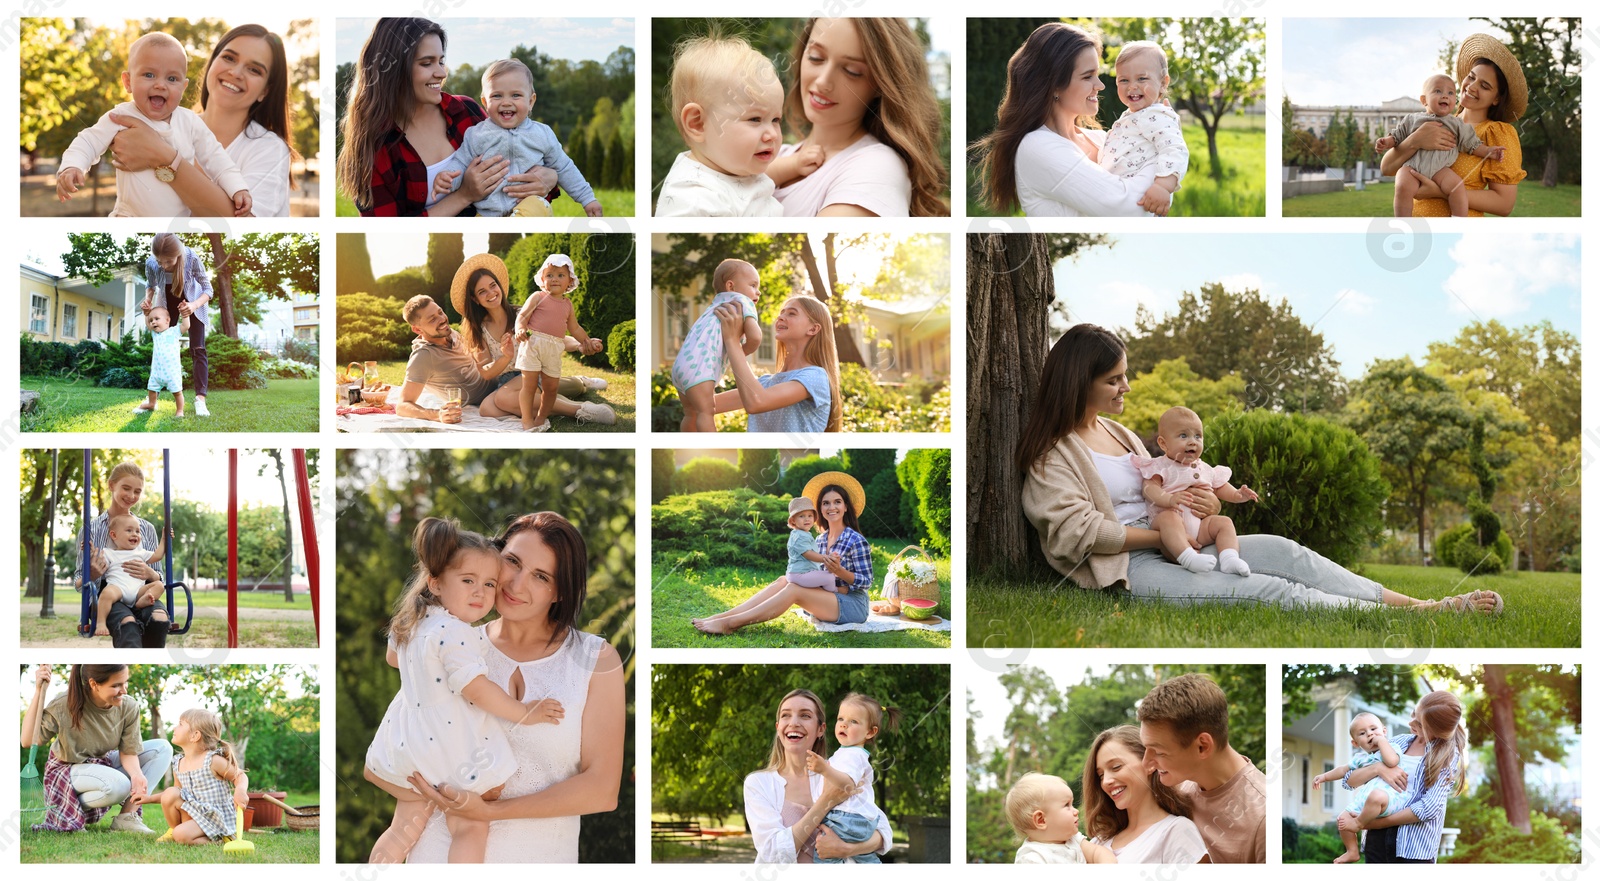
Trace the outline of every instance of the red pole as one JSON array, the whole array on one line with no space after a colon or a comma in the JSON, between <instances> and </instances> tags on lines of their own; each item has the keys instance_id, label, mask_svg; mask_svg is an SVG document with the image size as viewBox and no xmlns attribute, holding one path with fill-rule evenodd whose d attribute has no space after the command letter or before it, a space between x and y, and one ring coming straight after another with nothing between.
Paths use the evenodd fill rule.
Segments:
<instances>
[{"instance_id":1,"label":"red pole","mask_svg":"<svg viewBox=\"0 0 1600 881\"><path fill-rule=\"evenodd\" d=\"M294 449L293 458L304 552L308 574L311 601L317 638L320 646L320 606L319 601L320 559L310 491L306 453L305 449Z\"/></svg>"},{"instance_id":2,"label":"red pole","mask_svg":"<svg viewBox=\"0 0 1600 881\"><path fill-rule=\"evenodd\" d=\"M229 473L228 534L228 644L230 648L238 648L238 505L237 492L238 466L238 449L228 449Z\"/></svg>"}]
</instances>

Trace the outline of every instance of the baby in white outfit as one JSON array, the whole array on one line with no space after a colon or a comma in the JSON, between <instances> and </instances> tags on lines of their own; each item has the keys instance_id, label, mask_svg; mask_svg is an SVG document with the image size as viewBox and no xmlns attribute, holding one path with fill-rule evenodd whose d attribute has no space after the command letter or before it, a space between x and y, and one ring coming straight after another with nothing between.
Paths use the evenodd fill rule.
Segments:
<instances>
[{"instance_id":1,"label":"baby in white outfit","mask_svg":"<svg viewBox=\"0 0 1600 881\"><path fill-rule=\"evenodd\" d=\"M1015 864L1061 864L1116 863L1116 858L1107 847L1087 841L1079 831L1079 813L1073 803L1073 793L1068 784L1059 777L1028 772L1006 793L1005 812L1017 835L1024 840L1016 853Z\"/></svg>"},{"instance_id":2,"label":"baby in white outfit","mask_svg":"<svg viewBox=\"0 0 1600 881\"><path fill-rule=\"evenodd\" d=\"M1178 114L1163 102L1170 80L1165 52L1158 44L1148 41L1134 41L1122 46L1115 65L1118 96L1127 108L1108 132L1100 154L1100 165L1111 173L1125 179L1132 178L1148 166L1154 165L1157 177L1138 204L1146 210L1161 216L1168 214L1172 197L1187 170L1189 155Z\"/></svg>"}]
</instances>

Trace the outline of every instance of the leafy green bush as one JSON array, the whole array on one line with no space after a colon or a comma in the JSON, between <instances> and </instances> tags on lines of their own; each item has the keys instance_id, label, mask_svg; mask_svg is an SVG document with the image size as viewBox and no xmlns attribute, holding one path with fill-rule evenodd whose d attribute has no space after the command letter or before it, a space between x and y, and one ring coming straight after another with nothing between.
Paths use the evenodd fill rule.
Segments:
<instances>
[{"instance_id":1,"label":"leafy green bush","mask_svg":"<svg viewBox=\"0 0 1600 881\"><path fill-rule=\"evenodd\" d=\"M777 490L781 477L781 457L778 450L770 448L750 448L738 450L738 466L743 486L757 492L773 492Z\"/></svg>"},{"instance_id":2,"label":"leafy green bush","mask_svg":"<svg viewBox=\"0 0 1600 881\"><path fill-rule=\"evenodd\" d=\"M1457 568L1471 575L1492 575L1499 574L1504 570L1506 562L1492 548L1483 548L1472 542L1463 542L1455 548L1455 560Z\"/></svg>"},{"instance_id":3,"label":"leafy green bush","mask_svg":"<svg viewBox=\"0 0 1600 881\"><path fill-rule=\"evenodd\" d=\"M1568 836L1558 820L1537 811L1530 812L1532 835L1524 834L1507 821L1503 808L1487 803L1481 787L1477 796L1452 798L1445 807L1448 825L1462 829L1455 848L1446 863L1574 863L1580 860L1580 847L1577 839Z\"/></svg>"},{"instance_id":4,"label":"leafy green bush","mask_svg":"<svg viewBox=\"0 0 1600 881\"><path fill-rule=\"evenodd\" d=\"M141 342L137 335L131 332L116 341L105 341L103 345L97 345L75 357L74 368L80 375L97 379L105 371L112 368L121 368L129 372L147 376L154 346L148 342Z\"/></svg>"},{"instance_id":5,"label":"leafy green bush","mask_svg":"<svg viewBox=\"0 0 1600 881\"><path fill-rule=\"evenodd\" d=\"M920 394L927 388L925 383L907 387L909 391L892 386L879 385L868 370L859 363L840 364L843 431L878 432L948 432L950 428L950 393L947 385L935 392L926 404Z\"/></svg>"},{"instance_id":6,"label":"leafy green bush","mask_svg":"<svg viewBox=\"0 0 1600 881\"><path fill-rule=\"evenodd\" d=\"M1421 556L1414 542L1398 536L1388 535L1372 550L1370 557L1371 561L1388 565L1421 565Z\"/></svg>"},{"instance_id":7,"label":"leafy green bush","mask_svg":"<svg viewBox=\"0 0 1600 881\"><path fill-rule=\"evenodd\" d=\"M634 286L635 260L633 236L628 234L544 233L528 235L512 246L506 257L510 285L516 303L522 303L537 286L533 276L549 254L564 253L571 257L580 285L570 295L576 320L590 336L607 340L617 325L634 319L636 303ZM579 359L593 366L605 366L610 363L605 352Z\"/></svg>"},{"instance_id":8,"label":"leafy green bush","mask_svg":"<svg viewBox=\"0 0 1600 881\"><path fill-rule=\"evenodd\" d=\"M631 319L615 325L607 338L606 349L612 367L619 371L631 373L635 370L637 350L636 320Z\"/></svg>"},{"instance_id":9,"label":"leafy green bush","mask_svg":"<svg viewBox=\"0 0 1600 881\"><path fill-rule=\"evenodd\" d=\"M693 458L673 476L674 491L683 494L692 494L720 490L732 490L742 486L742 478L738 468L733 464L717 457L706 456Z\"/></svg>"},{"instance_id":10,"label":"leafy green bush","mask_svg":"<svg viewBox=\"0 0 1600 881\"><path fill-rule=\"evenodd\" d=\"M266 376L261 372L262 358L254 347L232 338L216 334L207 336L206 345L208 368L208 383L210 387L236 390L243 389L258 389L266 387ZM190 350L186 348L181 353L185 378L193 377L195 373Z\"/></svg>"},{"instance_id":11,"label":"leafy green bush","mask_svg":"<svg viewBox=\"0 0 1600 881\"><path fill-rule=\"evenodd\" d=\"M781 561L787 557L787 499L736 489L670 496L651 507L652 548L661 560L676 566L687 553L699 551L712 560L729 560L732 553L745 560Z\"/></svg>"},{"instance_id":12,"label":"leafy green bush","mask_svg":"<svg viewBox=\"0 0 1600 881\"><path fill-rule=\"evenodd\" d=\"M1509 565L1514 555L1514 547L1510 535L1502 531L1498 534L1492 546L1488 548L1481 548L1477 545L1474 523L1464 522L1441 533L1434 539L1433 552L1436 564L1453 566L1472 574L1497 574ZM1488 561L1487 556L1495 556L1495 561Z\"/></svg>"},{"instance_id":13,"label":"leafy green bush","mask_svg":"<svg viewBox=\"0 0 1600 881\"><path fill-rule=\"evenodd\" d=\"M663 370L652 373L651 390L651 430L657 432L675 432L680 431L684 413L682 403L671 380L669 371Z\"/></svg>"},{"instance_id":14,"label":"leafy green bush","mask_svg":"<svg viewBox=\"0 0 1600 881\"><path fill-rule=\"evenodd\" d=\"M315 368L320 364L319 343L317 339L308 340L292 337L285 341L280 355L286 359L310 365Z\"/></svg>"},{"instance_id":15,"label":"leafy green bush","mask_svg":"<svg viewBox=\"0 0 1600 881\"><path fill-rule=\"evenodd\" d=\"M291 360L278 358L276 359L264 359L261 366L262 372L272 377L298 379L315 379L318 375L318 370L313 366Z\"/></svg>"},{"instance_id":16,"label":"leafy green bush","mask_svg":"<svg viewBox=\"0 0 1600 881\"><path fill-rule=\"evenodd\" d=\"M391 309L398 315L400 306L414 295L429 293L433 288L423 267L408 267L397 272L380 277L375 280L373 293L377 296L391 301ZM344 297L349 294L340 294L339 306L342 311ZM445 303L445 308L449 308L449 304Z\"/></svg>"},{"instance_id":17,"label":"leafy green bush","mask_svg":"<svg viewBox=\"0 0 1600 881\"><path fill-rule=\"evenodd\" d=\"M909 452L897 467L897 478L903 492L901 506L903 520L909 495L918 541L934 556L949 556L951 549L951 451L947 449L917 449Z\"/></svg>"},{"instance_id":18,"label":"leafy green bush","mask_svg":"<svg viewBox=\"0 0 1600 881\"><path fill-rule=\"evenodd\" d=\"M837 457L824 458L816 455L810 455L793 460L780 479L779 485L783 494L791 498L800 495L809 481L818 474L830 471L846 471L845 465L841 458Z\"/></svg>"},{"instance_id":19,"label":"leafy green bush","mask_svg":"<svg viewBox=\"0 0 1600 881\"><path fill-rule=\"evenodd\" d=\"M73 348L62 343L35 340L30 334L22 333L20 345L20 375L54 375L70 369L73 365L75 356Z\"/></svg>"},{"instance_id":20,"label":"leafy green bush","mask_svg":"<svg viewBox=\"0 0 1600 881\"><path fill-rule=\"evenodd\" d=\"M148 383L148 375L141 376L123 368L113 367L102 372L96 381L96 385L102 387L128 389L144 389Z\"/></svg>"},{"instance_id":21,"label":"leafy green bush","mask_svg":"<svg viewBox=\"0 0 1600 881\"><path fill-rule=\"evenodd\" d=\"M1581 546L1574 548L1573 553L1563 554L1560 558L1560 562L1565 571L1577 573L1581 573Z\"/></svg>"},{"instance_id":22,"label":"leafy green bush","mask_svg":"<svg viewBox=\"0 0 1600 881\"><path fill-rule=\"evenodd\" d=\"M1269 533L1285 536L1345 566L1356 561L1370 548L1382 530L1381 507L1389 494L1389 485L1380 475L1378 459L1356 433L1322 418L1258 409L1239 414L1225 414L1207 426L1207 461L1232 467L1234 485L1247 484L1259 493L1261 502L1227 506L1225 512L1234 520L1240 534Z\"/></svg>"},{"instance_id":23,"label":"leafy green bush","mask_svg":"<svg viewBox=\"0 0 1600 881\"><path fill-rule=\"evenodd\" d=\"M1320 827L1298 826L1291 820L1284 818L1283 862L1328 864L1346 849L1340 839L1335 824L1330 823ZM1291 826L1295 826L1296 832L1291 842L1289 830Z\"/></svg>"},{"instance_id":24,"label":"leafy green bush","mask_svg":"<svg viewBox=\"0 0 1600 881\"><path fill-rule=\"evenodd\" d=\"M381 361L400 360L408 357L415 334L405 322L401 314L401 303L382 297L364 293L340 294L337 300L337 329L336 344L337 360L343 362L373 360Z\"/></svg>"},{"instance_id":25,"label":"leafy green bush","mask_svg":"<svg viewBox=\"0 0 1600 881\"><path fill-rule=\"evenodd\" d=\"M869 484L883 471L893 472L896 464L896 450L888 448L878 449L845 449L841 455L845 470L858 479L865 486Z\"/></svg>"},{"instance_id":26,"label":"leafy green bush","mask_svg":"<svg viewBox=\"0 0 1600 881\"><path fill-rule=\"evenodd\" d=\"M864 487L868 502L868 509L860 518L863 534L872 537L902 537L914 534L914 530L906 529L901 517L902 492L896 471L892 468L877 472Z\"/></svg>"}]
</instances>

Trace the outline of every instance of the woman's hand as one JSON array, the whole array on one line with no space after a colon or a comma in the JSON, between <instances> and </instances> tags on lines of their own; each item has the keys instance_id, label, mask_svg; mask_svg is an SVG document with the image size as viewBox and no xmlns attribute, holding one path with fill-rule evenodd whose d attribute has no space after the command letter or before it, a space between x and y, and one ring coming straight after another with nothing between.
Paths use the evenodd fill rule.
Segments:
<instances>
[{"instance_id":1,"label":"woman's hand","mask_svg":"<svg viewBox=\"0 0 1600 881\"><path fill-rule=\"evenodd\" d=\"M52 668L47 664L41 664L36 668L35 677L36 687L42 691L48 688L52 674Z\"/></svg>"},{"instance_id":2,"label":"woman's hand","mask_svg":"<svg viewBox=\"0 0 1600 881\"><path fill-rule=\"evenodd\" d=\"M863 781L856 781L852 786L846 787L839 786L824 777L824 786L816 802L825 806L828 810L832 810L852 796L860 792L864 789Z\"/></svg>"},{"instance_id":3,"label":"woman's hand","mask_svg":"<svg viewBox=\"0 0 1600 881\"><path fill-rule=\"evenodd\" d=\"M507 184L503 192L512 198L521 200L532 196L545 197L558 185L556 170L542 166L536 166L526 172L513 174L507 176ZM594 203L597 209L599 203ZM596 213L588 216L598 216Z\"/></svg>"},{"instance_id":4,"label":"woman's hand","mask_svg":"<svg viewBox=\"0 0 1600 881\"><path fill-rule=\"evenodd\" d=\"M1408 775L1404 770L1398 767L1392 767L1385 765L1378 765L1377 775L1398 792L1404 792L1408 783Z\"/></svg>"},{"instance_id":5,"label":"woman's hand","mask_svg":"<svg viewBox=\"0 0 1600 881\"><path fill-rule=\"evenodd\" d=\"M152 169L158 166L175 166L180 154L143 120L136 117L113 113L109 118L117 124L126 127L112 138L113 167L120 171L135 172Z\"/></svg>"},{"instance_id":6,"label":"woman's hand","mask_svg":"<svg viewBox=\"0 0 1600 881\"><path fill-rule=\"evenodd\" d=\"M1401 142L1401 147L1412 153L1418 150L1440 150L1455 151L1457 144L1456 138L1452 129L1441 123L1430 121L1419 126Z\"/></svg>"},{"instance_id":7,"label":"woman's hand","mask_svg":"<svg viewBox=\"0 0 1600 881\"><path fill-rule=\"evenodd\" d=\"M1341 832L1358 833L1362 830L1358 816L1349 811L1341 812L1337 820L1337 827Z\"/></svg>"},{"instance_id":8,"label":"woman's hand","mask_svg":"<svg viewBox=\"0 0 1600 881\"><path fill-rule=\"evenodd\" d=\"M122 567L124 571L145 582L157 579L162 576L155 570L145 560L135 559L124 562Z\"/></svg>"},{"instance_id":9,"label":"woman's hand","mask_svg":"<svg viewBox=\"0 0 1600 881\"><path fill-rule=\"evenodd\" d=\"M855 855L855 846L844 842L831 828L824 825L818 827L818 834L815 842L818 856L825 859L845 859Z\"/></svg>"},{"instance_id":10,"label":"woman's hand","mask_svg":"<svg viewBox=\"0 0 1600 881\"><path fill-rule=\"evenodd\" d=\"M470 820L490 820L487 804L479 795L469 792L459 791L447 784L434 785L430 783L419 773L414 773L407 779L416 791L442 811L453 813Z\"/></svg>"},{"instance_id":11,"label":"woman's hand","mask_svg":"<svg viewBox=\"0 0 1600 881\"><path fill-rule=\"evenodd\" d=\"M1443 192L1437 184L1430 178L1424 178L1419 184L1413 199L1442 199L1446 198Z\"/></svg>"},{"instance_id":12,"label":"woman's hand","mask_svg":"<svg viewBox=\"0 0 1600 881\"><path fill-rule=\"evenodd\" d=\"M742 310L737 303L724 303L713 310L721 328L725 343L729 341L737 345L742 345L743 333L743 319Z\"/></svg>"},{"instance_id":13,"label":"woman's hand","mask_svg":"<svg viewBox=\"0 0 1600 881\"><path fill-rule=\"evenodd\" d=\"M1216 514L1220 511L1220 503L1211 487L1197 486L1184 490L1191 500L1187 504L1191 511L1201 519Z\"/></svg>"},{"instance_id":14,"label":"woman's hand","mask_svg":"<svg viewBox=\"0 0 1600 881\"><path fill-rule=\"evenodd\" d=\"M851 573L841 565L839 555L829 554L824 556L823 565L825 569L837 577L842 577Z\"/></svg>"},{"instance_id":15,"label":"woman's hand","mask_svg":"<svg viewBox=\"0 0 1600 881\"><path fill-rule=\"evenodd\" d=\"M481 156L473 159L466 170L459 192L464 193L469 202L480 201L494 191L505 180L509 167L509 161L499 156L485 157Z\"/></svg>"},{"instance_id":16,"label":"woman's hand","mask_svg":"<svg viewBox=\"0 0 1600 881\"><path fill-rule=\"evenodd\" d=\"M141 804L149 795L147 779L136 767L128 772L132 787L130 797L131 804Z\"/></svg>"},{"instance_id":17,"label":"woman's hand","mask_svg":"<svg viewBox=\"0 0 1600 881\"><path fill-rule=\"evenodd\" d=\"M189 318L193 311L193 306L188 300L183 300L178 303L177 309L181 320Z\"/></svg>"}]
</instances>

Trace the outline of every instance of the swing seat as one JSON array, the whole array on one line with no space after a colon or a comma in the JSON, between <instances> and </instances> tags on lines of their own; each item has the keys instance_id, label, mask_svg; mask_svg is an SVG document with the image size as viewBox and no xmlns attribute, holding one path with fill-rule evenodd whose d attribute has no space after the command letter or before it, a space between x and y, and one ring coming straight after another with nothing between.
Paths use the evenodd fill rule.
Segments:
<instances>
[{"instance_id":1,"label":"swing seat","mask_svg":"<svg viewBox=\"0 0 1600 881\"><path fill-rule=\"evenodd\" d=\"M192 593L184 582L173 582L166 585L167 597L167 608L170 625L169 633L179 635L186 633L190 630L192 623L194 608ZM177 589L182 589L186 607L186 613L183 623L179 624L176 617L174 598Z\"/></svg>"},{"instance_id":2,"label":"swing seat","mask_svg":"<svg viewBox=\"0 0 1600 881\"><path fill-rule=\"evenodd\" d=\"M78 586L84 598L82 609L77 627L78 635L85 638L94 638L96 626L96 618L100 589L93 583L89 583Z\"/></svg>"}]
</instances>

